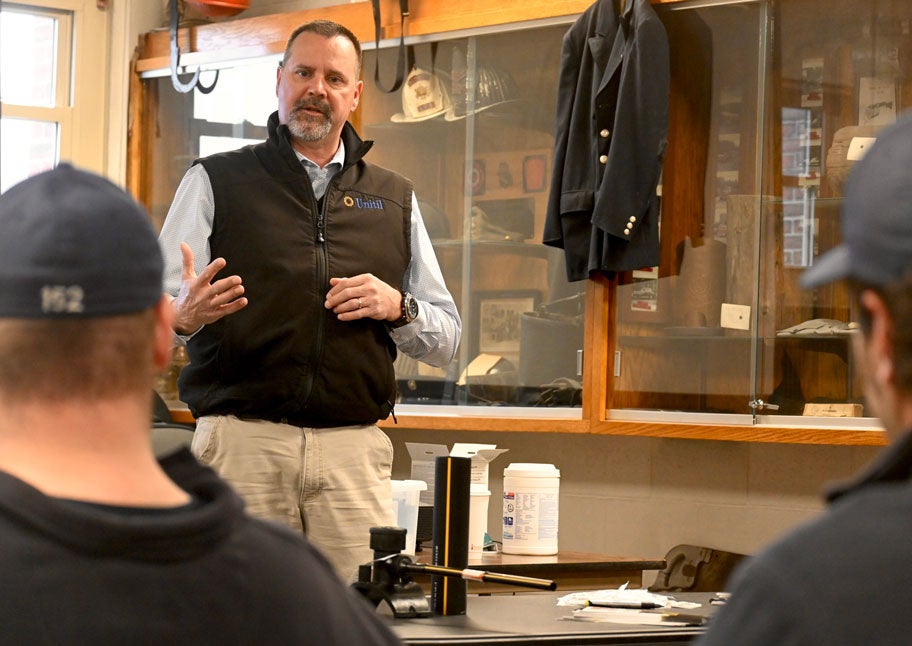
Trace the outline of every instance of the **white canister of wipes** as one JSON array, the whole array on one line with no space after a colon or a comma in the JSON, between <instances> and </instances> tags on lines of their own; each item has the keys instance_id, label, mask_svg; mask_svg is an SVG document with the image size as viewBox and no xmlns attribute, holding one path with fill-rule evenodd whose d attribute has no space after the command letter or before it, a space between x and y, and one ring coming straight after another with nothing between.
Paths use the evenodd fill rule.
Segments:
<instances>
[{"instance_id":1,"label":"white canister of wipes","mask_svg":"<svg viewBox=\"0 0 912 646\"><path fill-rule=\"evenodd\" d=\"M560 471L552 464L526 463L512 463L504 470L503 487L503 552L508 554L551 555L558 553L559 486Z\"/></svg>"}]
</instances>

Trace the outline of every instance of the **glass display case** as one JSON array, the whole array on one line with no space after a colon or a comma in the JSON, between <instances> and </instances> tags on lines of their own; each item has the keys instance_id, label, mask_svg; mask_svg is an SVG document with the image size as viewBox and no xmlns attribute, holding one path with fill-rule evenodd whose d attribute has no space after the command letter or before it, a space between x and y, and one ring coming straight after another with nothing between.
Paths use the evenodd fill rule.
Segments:
<instances>
[{"instance_id":1,"label":"glass display case","mask_svg":"<svg viewBox=\"0 0 912 646\"><path fill-rule=\"evenodd\" d=\"M541 245L550 174L560 43L567 24L485 33L478 29L473 35L409 44L409 73L400 91L384 94L368 79L360 126L363 135L376 142L371 154L372 161L399 171L414 181L421 212L434 244L440 266L463 319L464 335L457 360L447 370L433 369L400 356L397 367L403 403L505 406L578 407L582 400L583 285L567 283L561 251ZM390 76L397 57L396 47L368 51L364 58L367 79L379 60L381 76Z\"/></svg>"},{"instance_id":2,"label":"glass display case","mask_svg":"<svg viewBox=\"0 0 912 646\"><path fill-rule=\"evenodd\" d=\"M706 414L725 415L730 423L873 426L853 369L849 342L856 329L850 296L843 285L805 291L798 278L817 256L839 242L839 217L843 184L851 167L885 124L892 123L907 102L912 2L835 3L799 0L782 2L690 3L661 4L656 8L669 33L673 65L673 115L687 115L679 131L673 119L664 173L661 265L625 275L617 287L617 325L610 374L614 384L608 419L658 419L672 410L676 420L694 421ZM681 68L683 60L709 60L699 71ZM682 184L678 169L687 169L688 181Z\"/></svg>"},{"instance_id":3,"label":"glass display case","mask_svg":"<svg viewBox=\"0 0 912 646\"><path fill-rule=\"evenodd\" d=\"M402 358L396 364L401 396L396 412L413 413L421 427L574 431L748 440L878 444L883 441L856 379L849 346L855 329L851 298L842 285L804 291L798 279L817 256L839 242L839 215L845 176L884 126L908 105L912 0L876 0L859 5L848 0L709 0L653 3L668 35L671 63L668 145L659 192L661 201L660 264L580 282L567 282L562 251L541 245L552 161L558 69L563 35L588 3L570 0L472 14L472 5L451 7L415 0L413 29L405 39L409 74L401 90L387 94L372 81L376 64L383 79L393 78L399 33L374 47L372 23L355 29L365 45L363 101L353 120L362 137L376 141L368 160L395 169L411 179L442 270L463 319L464 336L455 362L439 370ZM178 95L156 63L167 50L148 45L139 62L142 111L135 187L160 223L183 171L195 156L264 138L266 117L274 107L275 66L284 43L277 38L310 17L332 17L345 6L311 14L305 11L260 24L271 54L251 60L220 59L216 48L200 59L222 70L214 93ZM212 27L198 42L217 43L219 34L247 34L233 49L246 53L257 40L256 30ZM543 424L465 422L478 415L545 420Z\"/></svg>"},{"instance_id":4,"label":"glass display case","mask_svg":"<svg viewBox=\"0 0 912 646\"><path fill-rule=\"evenodd\" d=\"M582 400L584 283L568 284L561 251L541 245L550 172L560 44L569 19L504 32L476 30L464 36L408 43L409 72L401 90L387 94L370 79L378 63L382 76L392 76L398 54L396 43L378 49L365 41L363 100L353 123L363 138L376 142L366 160L398 171L413 182L421 214L433 244L441 270L462 316L464 333L456 360L444 368L433 368L400 354L396 364L399 389L398 412L410 405L434 406L575 409L578 418ZM238 65L223 66L212 93L176 93L169 77L151 79L155 100L155 144L149 147L144 173L150 187L148 198L155 221L161 225L183 172L195 158L265 139L267 118L275 108L276 55ZM204 71L201 84L212 83Z\"/></svg>"}]
</instances>

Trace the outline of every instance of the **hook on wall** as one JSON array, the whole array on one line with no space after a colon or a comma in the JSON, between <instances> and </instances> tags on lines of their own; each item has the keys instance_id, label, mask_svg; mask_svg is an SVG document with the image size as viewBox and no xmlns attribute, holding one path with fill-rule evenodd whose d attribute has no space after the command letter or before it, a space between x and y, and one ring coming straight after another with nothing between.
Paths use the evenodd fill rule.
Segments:
<instances>
[{"instance_id":1,"label":"hook on wall","mask_svg":"<svg viewBox=\"0 0 912 646\"><path fill-rule=\"evenodd\" d=\"M214 89L218 79L219 73L217 69L215 77L209 86L204 86L199 82L200 72L199 68L194 72L192 78L187 82L182 82L178 75L178 70L180 63L180 50L178 42L178 30L180 19L180 12L177 0L170 0L169 15L170 47L170 68L173 88L180 93L187 93L197 89L204 94L208 94Z\"/></svg>"}]
</instances>

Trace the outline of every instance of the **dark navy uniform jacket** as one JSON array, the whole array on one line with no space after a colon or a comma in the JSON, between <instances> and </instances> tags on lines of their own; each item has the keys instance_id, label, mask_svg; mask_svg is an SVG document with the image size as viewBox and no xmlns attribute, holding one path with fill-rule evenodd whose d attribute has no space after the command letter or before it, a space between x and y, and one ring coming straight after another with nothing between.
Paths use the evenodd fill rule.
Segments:
<instances>
[{"instance_id":1,"label":"dark navy uniform jacket","mask_svg":"<svg viewBox=\"0 0 912 646\"><path fill-rule=\"evenodd\" d=\"M614 0L599 0L579 17L564 37L559 78L553 172L543 239L544 244L565 249L568 280L581 280L596 272L610 273L656 265L659 259L658 225L659 203L656 192L666 148L668 127L669 49L666 31L648 0L628 0L620 16Z\"/></svg>"}]
</instances>

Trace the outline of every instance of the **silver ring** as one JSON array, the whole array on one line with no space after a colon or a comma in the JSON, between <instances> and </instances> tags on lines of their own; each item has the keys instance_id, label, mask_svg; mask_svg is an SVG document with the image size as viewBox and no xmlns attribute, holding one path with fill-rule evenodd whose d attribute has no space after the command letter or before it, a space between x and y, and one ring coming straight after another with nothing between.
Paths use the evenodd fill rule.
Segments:
<instances>
[{"instance_id":1,"label":"silver ring","mask_svg":"<svg viewBox=\"0 0 912 646\"><path fill-rule=\"evenodd\" d=\"M361 298L359 298L361 297L357 298L358 305L358 309L361 309L363 306Z\"/></svg>"}]
</instances>

